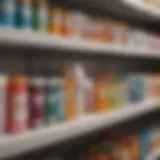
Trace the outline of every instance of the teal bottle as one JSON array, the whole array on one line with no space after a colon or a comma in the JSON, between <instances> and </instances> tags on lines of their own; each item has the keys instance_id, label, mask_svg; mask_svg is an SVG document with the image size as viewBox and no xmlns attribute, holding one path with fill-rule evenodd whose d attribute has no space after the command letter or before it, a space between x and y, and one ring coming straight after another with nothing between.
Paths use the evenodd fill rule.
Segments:
<instances>
[{"instance_id":1,"label":"teal bottle","mask_svg":"<svg viewBox=\"0 0 160 160\"><path fill-rule=\"evenodd\" d=\"M46 99L45 97L46 101L45 110L46 110L45 115L46 123L48 124L52 124L62 121L64 118L64 91L63 87L59 82L61 81L57 80L54 80L53 78L52 83L48 84L48 86L46 88Z\"/></svg>"},{"instance_id":2,"label":"teal bottle","mask_svg":"<svg viewBox=\"0 0 160 160\"><path fill-rule=\"evenodd\" d=\"M14 19L15 9L15 5L14 0L0 0L0 26L4 26L5 27L10 28L14 27Z\"/></svg>"},{"instance_id":3,"label":"teal bottle","mask_svg":"<svg viewBox=\"0 0 160 160\"><path fill-rule=\"evenodd\" d=\"M16 28L23 29L25 29L30 30L31 28L32 23L31 20L32 13L31 0L16 0L16 4L15 19L15 24Z\"/></svg>"}]
</instances>

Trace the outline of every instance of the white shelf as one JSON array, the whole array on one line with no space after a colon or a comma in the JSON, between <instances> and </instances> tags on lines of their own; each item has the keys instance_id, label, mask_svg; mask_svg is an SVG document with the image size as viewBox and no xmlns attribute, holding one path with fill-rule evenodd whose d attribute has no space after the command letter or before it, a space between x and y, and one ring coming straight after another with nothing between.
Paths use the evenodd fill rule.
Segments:
<instances>
[{"instance_id":1,"label":"white shelf","mask_svg":"<svg viewBox=\"0 0 160 160\"><path fill-rule=\"evenodd\" d=\"M147 5L143 4L140 0L122 0L123 2L136 9L140 11L144 12L148 15L152 15L150 16L155 17L159 18L160 16L160 9L150 6L146 4Z\"/></svg>"},{"instance_id":2,"label":"white shelf","mask_svg":"<svg viewBox=\"0 0 160 160\"><path fill-rule=\"evenodd\" d=\"M14 155L17 155L21 153L32 151L39 148L51 145L52 144L56 144L62 141L69 139L92 132L101 128L113 126L113 125L118 124L122 122L137 118L137 117L151 112L152 111L156 111L160 108L159 103L160 105L159 101L145 101L145 102L138 104L127 105L122 107L119 107L119 109L107 113L97 114L92 115L80 118L69 122L65 122L61 124L49 127L50 126L36 130L27 132L27 133L20 135L11 135L5 136L5 135L0 137L0 159L3 158L10 157Z\"/></svg>"},{"instance_id":3,"label":"white shelf","mask_svg":"<svg viewBox=\"0 0 160 160\"><path fill-rule=\"evenodd\" d=\"M27 46L31 46L37 48L42 48L53 49L51 50L57 49L67 51L72 51L76 54L84 52L85 54L108 55L106 54L115 55L137 57L141 57L160 58L160 51L156 51L150 50L143 48L138 48L121 46L111 45L93 42L82 40L77 40L79 39L61 37L53 36L46 34L39 33L26 31L12 30L1 28L0 29L0 42L1 44L6 43L9 45L14 44L12 45Z\"/></svg>"}]
</instances>

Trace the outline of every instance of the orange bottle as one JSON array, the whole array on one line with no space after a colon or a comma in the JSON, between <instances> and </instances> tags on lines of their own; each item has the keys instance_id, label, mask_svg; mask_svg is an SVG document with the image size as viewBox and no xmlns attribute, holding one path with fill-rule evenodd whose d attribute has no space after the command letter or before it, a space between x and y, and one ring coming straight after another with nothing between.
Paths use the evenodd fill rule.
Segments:
<instances>
[{"instance_id":1,"label":"orange bottle","mask_svg":"<svg viewBox=\"0 0 160 160\"><path fill-rule=\"evenodd\" d=\"M76 115L76 105L75 98L76 100L75 96L76 92L75 93L76 86L72 71L71 66L65 66L64 70L65 74L65 97L66 113L66 119L69 120L74 119Z\"/></svg>"},{"instance_id":2,"label":"orange bottle","mask_svg":"<svg viewBox=\"0 0 160 160\"><path fill-rule=\"evenodd\" d=\"M95 106L96 112L103 112L105 109L105 88L104 81L104 77L103 75L99 75L96 77L95 84Z\"/></svg>"},{"instance_id":3,"label":"orange bottle","mask_svg":"<svg viewBox=\"0 0 160 160\"><path fill-rule=\"evenodd\" d=\"M62 33L63 35L68 37L73 35L73 19L72 14L66 11L64 11L63 16L63 20Z\"/></svg>"},{"instance_id":4,"label":"orange bottle","mask_svg":"<svg viewBox=\"0 0 160 160\"><path fill-rule=\"evenodd\" d=\"M51 9L49 15L50 19L49 17L49 32L54 35L61 35L62 33L63 19L63 14L62 10L58 8L53 8L55 9Z\"/></svg>"},{"instance_id":5,"label":"orange bottle","mask_svg":"<svg viewBox=\"0 0 160 160\"><path fill-rule=\"evenodd\" d=\"M105 75L105 91L106 89L105 93L106 91L105 100L105 108L106 110L110 110L111 106L111 96L112 92L111 94L112 90L112 85L113 75L110 73L109 73Z\"/></svg>"}]
</instances>

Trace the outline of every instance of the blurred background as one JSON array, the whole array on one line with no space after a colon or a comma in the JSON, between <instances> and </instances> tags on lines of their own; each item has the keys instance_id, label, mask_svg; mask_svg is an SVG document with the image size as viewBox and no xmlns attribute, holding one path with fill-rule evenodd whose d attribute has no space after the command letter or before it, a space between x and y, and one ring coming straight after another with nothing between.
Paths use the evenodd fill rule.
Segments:
<instances>
[{"instance_id":1,"label":"blurred background","mask_svg":"<svg viewBox=\"0 0 160 160\"><path fill-rule=\"evenodd\" d=\"M160 21L160 0L44 0L0 0L0 115L0 159L19 160L142 160L155 159L160 157L160 126L159 122L160 104ZM158 157L153 155L158 153Z\"/></svg>"}]
</instances>

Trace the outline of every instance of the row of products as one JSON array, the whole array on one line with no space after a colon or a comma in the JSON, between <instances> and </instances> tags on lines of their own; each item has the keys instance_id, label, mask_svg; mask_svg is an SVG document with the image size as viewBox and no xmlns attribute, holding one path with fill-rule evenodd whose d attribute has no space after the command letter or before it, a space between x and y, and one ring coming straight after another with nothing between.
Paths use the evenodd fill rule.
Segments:
<instances>
[{"instance_id":1,"label":"row of products","mask_svg":"<svg viewBox=\"0 0 160 160\"><path fill-rule=\"evenodd\" d=\"M146 129L137 129L137 131L127 132L127 133L123 131L118 130L115 132L119 135L115 134L113 135L103 139L103 141L96 143L92 143L84 145L76 151L72 151L62 154L64 153L57 155L59 156L49 156L44 158L47 160L98 160L147 160L149 157L151 153L152 153L160 147L160 130L159 126L156 126L156 125Z\"/></svg>"},{"instance_id":2,"label":"row of products","mask_svg":"<svg viewBox=\"0 0 160 160\"><path fill-rule=\"evenodd\" d=\"M94 145L90 145L86 151L82 151L78 156L77 160L81 160L85 159L90 160L147 160L148 156L154 151L160 148L160 128L158 127L152 127L152 128L134 132L134 133L123 134L118 136L115 136L108 138L99 144Z\"/></svg>"},{"instance_id":3,"label":"row of products","mask_svg":"<svg viewBox=\"0 0 160 160\"><path fill-rule=\"evenodd\" d=\"M79 11L70 11L59 8L55 8L50 7L45 0L0 0L0 25L10 28L15 28L29 30L33 30L45 32L51 35L55 35L75 38L82 39L98 41L98 42L121 45L133 46L152 49L160 49L160 40L159 35L146 32L142 30L133 28L122 22L115 21L108 18L93 17Z\"/></svg>"},{"instance_id":4,"label":"row of products","mask_svg":"<svg viewBox=\"0 0 160 160\"><path fill-rule=\"evenodd\" d=\"M20 133L25 131L29 128L35 128L43 126L45 124L54 124L63 121L70 120L96 112L97 113L106 112L126 106L132 103L140 103L146 99L153 98L160 98L160 75L152 75L132 74L129 75L120 73L110 73L98 75L94 78L87 78L83 72L81 65L74 65L76 66L70 65L65 66L64 73L65 73L63 77L36 77L14 76L0 76L0 84L1 88L0 95L1 102L0 107L0 133Z\"/></svg>"},{"instance_id":5,"label":"row of products","mask_svg":"<svg viewBox=\"0 0 160 160\"><path fill-rule=\"evenodd\" d=\"M8 28L12 28L27 29L27 30L33 28L40 30L44 30L47 31L48 21L48 12L45 0L36 0L30 1L32 0L0 0L0 25L4 26Z\"/></svg>"}]
</instances>

